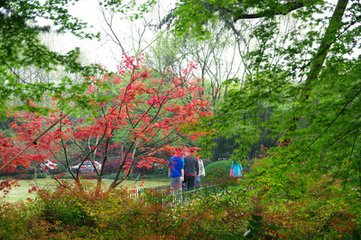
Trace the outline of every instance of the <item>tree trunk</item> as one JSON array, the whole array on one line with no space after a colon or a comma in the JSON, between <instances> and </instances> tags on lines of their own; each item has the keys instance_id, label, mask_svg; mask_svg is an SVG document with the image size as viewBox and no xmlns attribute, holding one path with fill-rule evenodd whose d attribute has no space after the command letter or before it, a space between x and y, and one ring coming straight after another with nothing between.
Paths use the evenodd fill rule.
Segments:
<instances>
[{"instance_id":1,"label":"tree trunk","mask_svg":"<svg viewBox=\"0 0 361 240\"><path fill-rule=\"evenodd\" d=\"M313 58L311 62L310 70L309 70L305 84L310 85L318 76L321 70L326 58L332 44L335 40L339 31L340 31L343 25L342 20L347 5L350 0L339 0L337 4L326 31L316 55ZM311 87L307 87L307 89L310 88Z\"/></svg>"},{"instance_id":2,"label":"tree trunk","mask_svg":"<svg viewBox=\"0 0 361 240\"><path fill-rule=\"evenodd\" d=\"M305 90L301 96L301 101L307 101L309 97L310 93L312 89L312 83L316 81L321 71L326 58L329 51L331 47L343 25L342 20L344 14L349 0L338 0L337 4L334 11L329 23L317 52L314 56L310 63L310 69L308 73L307 72L307 77L305 81ZM297 115L293 117L293 123L290 127L287 132L292 132L297 129L297 125L302 117L297 113ZM290 142L287 138L285 142Z\"/></svg>"}]
</instances>

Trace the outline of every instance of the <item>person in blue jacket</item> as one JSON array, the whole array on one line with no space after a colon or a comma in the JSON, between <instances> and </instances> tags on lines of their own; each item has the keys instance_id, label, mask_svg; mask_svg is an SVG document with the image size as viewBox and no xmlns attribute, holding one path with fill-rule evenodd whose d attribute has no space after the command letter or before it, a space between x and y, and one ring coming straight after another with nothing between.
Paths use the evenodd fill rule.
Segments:
<instances>
[{"instance_id":1,"label":"person in blue jacket","mask_svg":"<svg viewBox=\"0 0 361 240\"><path fill-rule=\"evenodd\" d=\"M173 156L169 158L168 163L168 174L171 180L171 192L177 191L181 191L182 189L182 183L184 180L184 159L181 153L180 149L176 149Z\"/></svg>"}]
</instances>

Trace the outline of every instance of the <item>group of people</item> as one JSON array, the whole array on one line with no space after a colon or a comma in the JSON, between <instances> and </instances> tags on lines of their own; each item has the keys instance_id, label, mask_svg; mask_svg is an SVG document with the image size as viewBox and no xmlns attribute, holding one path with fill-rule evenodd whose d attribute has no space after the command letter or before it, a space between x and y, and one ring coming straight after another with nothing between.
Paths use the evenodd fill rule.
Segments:
<instances>
[{"instance_id":1,"label":"group of people","mask_svg":"<svg viewBox=\"0 0 361 240\"><path fill-rule=\"evenodd\" d=\"M201 176L205 176L205 171L204 167L203 162L199 157L195 155L195 150L185 151L180 150L182 149L175 149L173 156L169 158L168 165L168 173L171 180L171 192L178 191L187 190L191 190L197 187L200 187L200 180Z\"/></svg>"}]
</instances>

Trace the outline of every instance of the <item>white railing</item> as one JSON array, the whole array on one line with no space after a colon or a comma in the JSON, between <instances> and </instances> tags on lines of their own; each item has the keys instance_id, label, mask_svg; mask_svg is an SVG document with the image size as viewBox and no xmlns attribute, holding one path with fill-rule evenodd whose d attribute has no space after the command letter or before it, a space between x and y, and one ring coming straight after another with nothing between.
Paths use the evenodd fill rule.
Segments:
<instances>
[{"instance_id":1,"label":"white railing","mask_svg":"<svg viewBox=\"0 0 361 240\"><path fill-rule=\"evenodd\" d=\"M142 198L149 201L162 204L166 204L172 206L190 201L190 200L211 195L217 195L215 194L223 195L228 193L228 187L224 185L209 185L211 186L206 186L190 190L186 190L171 192L169 187L149 188L145 188L134 190L129 192L129 196L133 198Z\"/></svg>"}]
</instances>

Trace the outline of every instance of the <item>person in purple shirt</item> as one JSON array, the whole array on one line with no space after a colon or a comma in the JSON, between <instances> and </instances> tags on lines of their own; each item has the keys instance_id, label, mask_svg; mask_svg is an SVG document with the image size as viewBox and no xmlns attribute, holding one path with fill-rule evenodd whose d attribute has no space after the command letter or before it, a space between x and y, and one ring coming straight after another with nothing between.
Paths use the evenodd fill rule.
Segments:
<instances>
[{"instance_id":1,"label":"person in purple shirt","mask_svg":"<svg viewBox=\"0 0 361 240\"><path fill-rule=\"evenodd\" d=\"M173 156L169 158L168 163L168 174L171 180L171 192L177 191L181 191L182 189L182 183L184 179L184 160L181 153L180 149L176 149Z\"/></svg>"}]
</instances>

